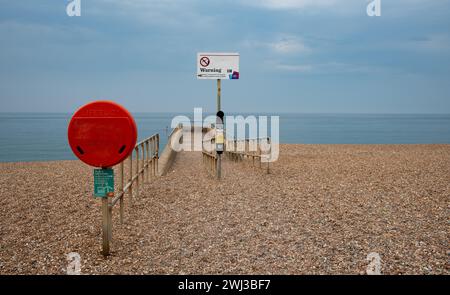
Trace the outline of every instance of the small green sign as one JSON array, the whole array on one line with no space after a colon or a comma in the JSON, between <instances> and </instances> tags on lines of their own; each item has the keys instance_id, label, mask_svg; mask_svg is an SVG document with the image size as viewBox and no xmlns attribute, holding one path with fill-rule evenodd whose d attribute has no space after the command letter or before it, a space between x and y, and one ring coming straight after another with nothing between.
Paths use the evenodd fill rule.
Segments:
<instances>
[{"instance_id":1,"label":"small green sign","mask_svg":"<svg viewBox=\"0 0 450 295\"><path fill-rule=\"evenodd\" d=\"M114 170L112 169L94 169L94 197L106 198L109 194L114 193Z\"/></svg>"}]
</instances>

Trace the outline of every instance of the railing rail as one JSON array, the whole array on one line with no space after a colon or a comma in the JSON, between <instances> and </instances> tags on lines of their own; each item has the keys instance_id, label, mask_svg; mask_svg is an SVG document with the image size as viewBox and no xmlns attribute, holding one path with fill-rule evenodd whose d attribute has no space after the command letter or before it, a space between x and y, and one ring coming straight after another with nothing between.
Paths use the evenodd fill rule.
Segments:
<instances>
[{"instance_id":1,"label":"railing rail","mask_svg":"<svg viewBox=\"0 0 450 295\"><path fill-rule=\"evenodd\" d=\"M104 232L108 232L107 237L104 237L103 242L103 255L109 255L109 245L112 239L112 210L119 201L119 211L120 223L122 224L124 220L124 199L126 194L128 193L130 198L130 205L133 206L133 198L139 196L139 189L141 188L145 181L149 181L151 177L156 177L158 173L159 145L160 141L159 134L156 134L136 144L135 148L129 157L118 165L118 179L118 191L113 198L108 198L108 210L103 213L103 222ZM127 176L125 172L125 162L129 162L129 172ZM135 156L133 162L133 155Z\"/></svg>"},{"instance_id":2,"label":"railing rail","mask_svg":"<svg viewBox=\"0 0 450 295\"><path fill-rule=\"evenodd\" d=\"M259 167L262 168L262 160L265 156L270 154L271 143L271 139L268 137L262 137L264 138L244 139L233 139L225 141L226 146L225 150L227 155L230 160L237 162L242 162L245 158L249 159L250 157L252 160L252 165L255 166L255 159L259 159ZM261 147L263 143L269 145L269 150L263 153ZM267 161L266 171L269 175L270 172L269 161Z\"/></svg>"},{"instance_id":3,"label":"railing rail","mask_svg":"<svg viewBox=\"0 0 450 295\"><path fill-rule=\"evenodd\" d=\"M202 158L203 164L207 171L207 172L213 176L216 176L217 170L217 160L218 162L217 156L215 150L215 139L213 136L213 138L205 140L203 140L202 149ZM211 150L210 152L205 149L205 142L209 142L212 148L212 152Z\"/></svg>"}]
</instances>

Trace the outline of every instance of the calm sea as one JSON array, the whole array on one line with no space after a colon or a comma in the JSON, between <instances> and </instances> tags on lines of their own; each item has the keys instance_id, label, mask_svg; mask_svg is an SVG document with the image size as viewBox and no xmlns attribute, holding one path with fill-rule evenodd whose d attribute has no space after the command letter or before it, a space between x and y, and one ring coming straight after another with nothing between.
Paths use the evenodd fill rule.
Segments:
<instances>
[{"instance_id":1,"label":"calm sea","mask_svg":"<svg viewBox=\"0 0 450 295\"><path fill-rule=\"evenodd\" d=\"M280 143L326 144L427 144L450 143L450 115L378 115L356 114L278 114L280 118ZM67 128L71 114L19 113L0 113L0 162L56 160L75 159L68 145L67 136ZM159 132L161 139L161 149L165 146L170 128L171 121L175 114L163 113L134 114L138 126L139 140Z\"/></svg>"}]
</instances>

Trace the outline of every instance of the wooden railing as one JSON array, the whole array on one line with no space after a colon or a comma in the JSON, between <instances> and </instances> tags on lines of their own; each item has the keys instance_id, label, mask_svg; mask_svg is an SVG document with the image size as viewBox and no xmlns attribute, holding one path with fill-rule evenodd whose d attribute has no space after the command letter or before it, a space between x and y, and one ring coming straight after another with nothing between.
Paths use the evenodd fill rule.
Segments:
<instances>
[{"instance_id":1,"label":"wooden railing","mask_svg":"<svg viewBox=\"0 0 450 295\"><path fill-rule=\"evenodd\" d=\"M112 239L112 208L119 202L119 209L120 223L123 223L124 217L124 199L127 192L130 199L130 205L133 206L133 198L138 197L139 195L139 190L145 182L150 180L150 177L154 177L158 175L159 143L160 141L159 134L156 134L136 144L134 150L128 158L118 165L118 175L119 179L118 184L118 191L113 198L108 198L107 212L103 212L103 253L105 256L109 255L109 245ZM128 162L129 173L125 173L125 162Z\"/></svg>"},{"instance_id":2,"label":"wooden railing","mask_svg":"<svg viewBox=\"0 0 450 295\"><path fill-rule=\"evenodd\" d=\"M210 140L204 140L203 142L202 155L203 164L207 171L209 173L213 176L216 176L217 172L217 156L215 150L215 138L211 138ZM209 142L209 144L211 144L212 149L211 151L207 151L204 146L205 142Z\"/></svg>"},{"instance_id":3,"label":"wooden railing","mask_svg":"<svg viewBox=\"0 0 450 295\"><path fill-rule=\"evenodd\" d=\"M266 155L270 155L270 149L262 154L261 145L264 143L269 145L270 148L271 141L269 137L263 138L250 139L234 140L226 140L226 154L230 160L237 162L242 162L245 158L252 159L252 165L255 166L255 158L258 162L261 169L262 167L262 158ZM266 170L269 175L270 172L269 161L267 161Z\"/></svg>"}]
</instances>

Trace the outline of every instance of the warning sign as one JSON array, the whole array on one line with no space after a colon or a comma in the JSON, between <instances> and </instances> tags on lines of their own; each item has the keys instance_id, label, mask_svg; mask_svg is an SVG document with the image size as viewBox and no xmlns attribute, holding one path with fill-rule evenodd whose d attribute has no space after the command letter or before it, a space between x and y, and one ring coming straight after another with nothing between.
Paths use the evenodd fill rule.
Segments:
<instances>
[{"instance_id":1,"label":"warning sign","mask_svg":"<svg viewBox=\"0 0 450 295\"><path fill-rule=\"evenodd\" d=\"M197 58L197 79L223 79L234 80L239 79L239 61L240 57L238 53L198 53Z\"/></svg>"},{"instance_id":2,"label":"warning sign","mask_svg":"<svg viewBox=\"0 0 450 295\"><path fill-rule=\"evenodd\" d=\"M96 197L105 198L114 193L114 173L113 169L94 169L94 197Z\"/></svg>"}]
</instances>

